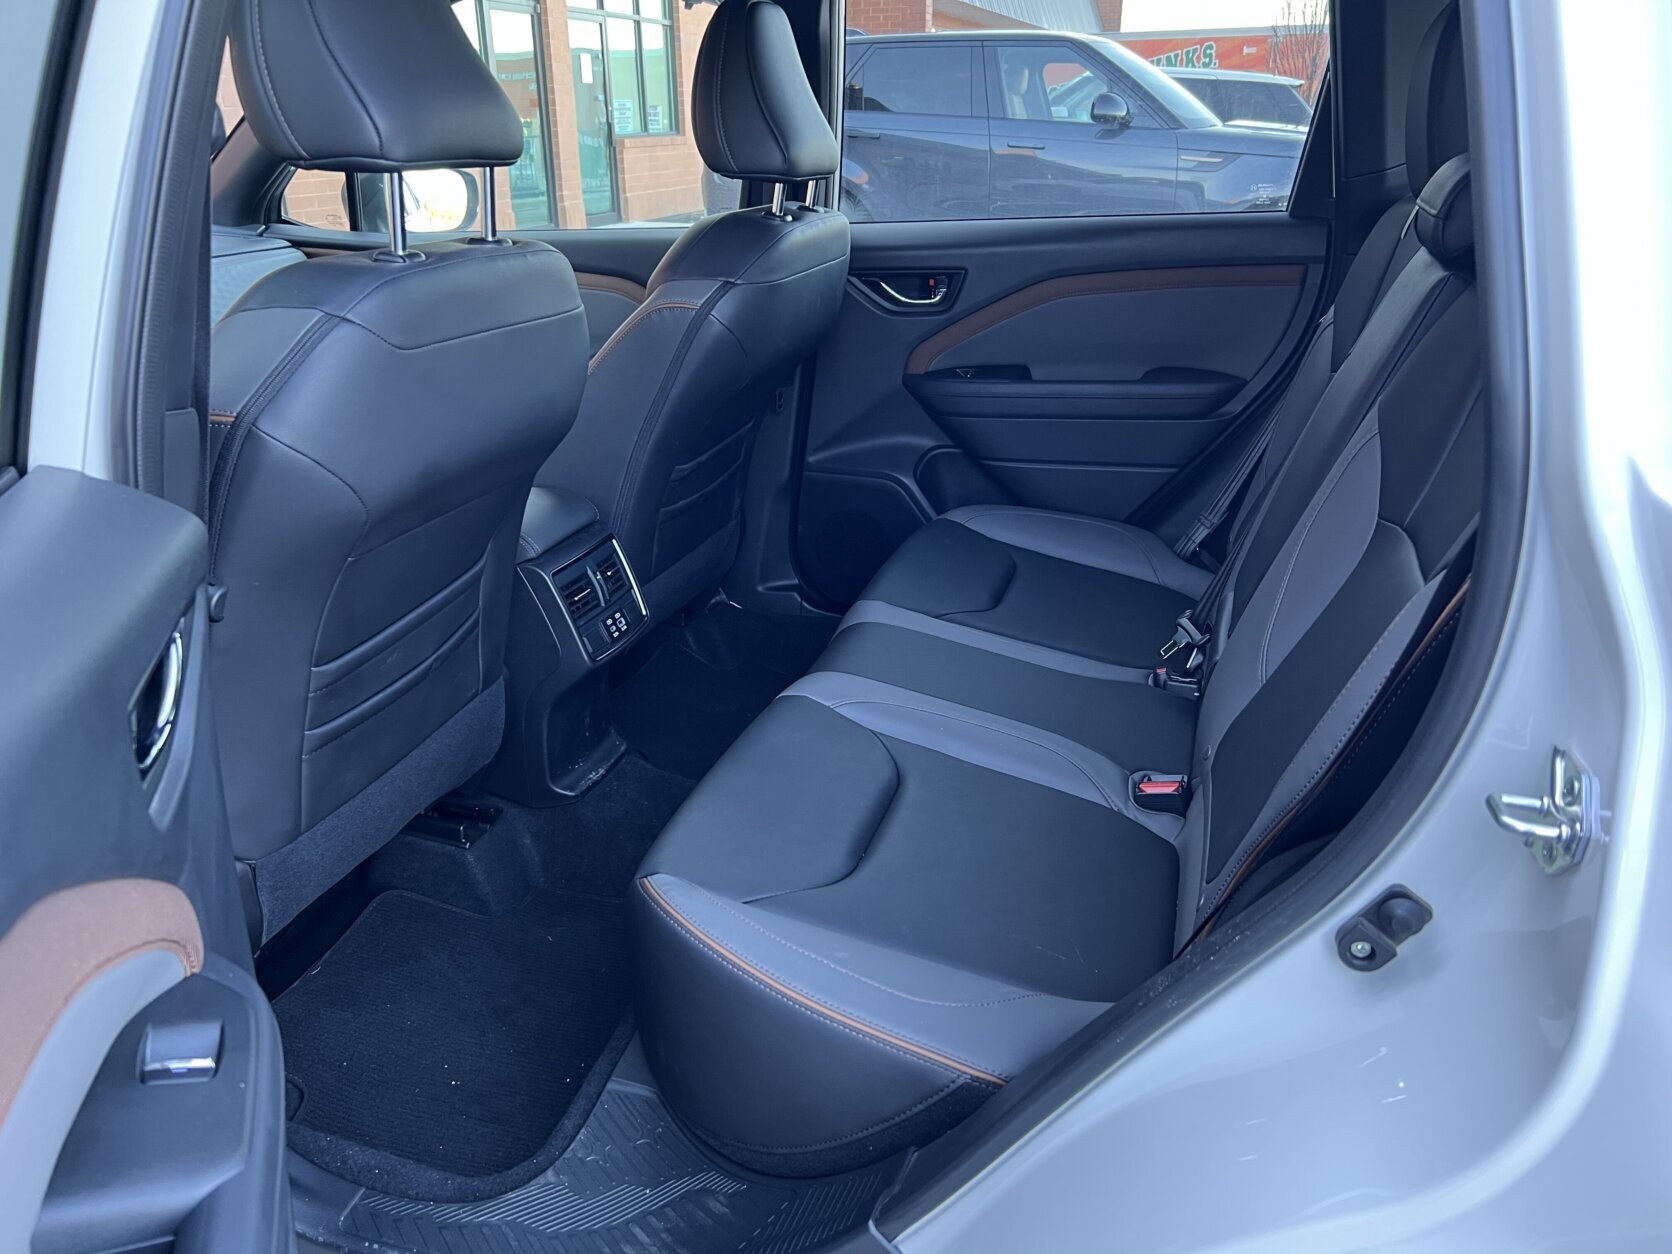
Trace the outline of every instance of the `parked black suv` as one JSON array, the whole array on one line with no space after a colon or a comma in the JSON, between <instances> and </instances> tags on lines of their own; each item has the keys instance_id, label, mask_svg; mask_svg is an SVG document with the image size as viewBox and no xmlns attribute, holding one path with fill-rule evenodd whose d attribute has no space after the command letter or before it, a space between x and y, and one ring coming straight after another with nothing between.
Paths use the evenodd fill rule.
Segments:
<instances>
[{"instance_id":1,"label":"parked black suv","mask_svg":"<svg viewBox=\"0 0 1672 1254\"><path fill-rule=\"evenodd\" d=\"M1285 209L1305 138L1298 132L1226 125L1183 86L1115 41L1092 35L1034 31L986 31L887 36L849 37L842 209L855 221Z\"/></svg>"}]
</instances>

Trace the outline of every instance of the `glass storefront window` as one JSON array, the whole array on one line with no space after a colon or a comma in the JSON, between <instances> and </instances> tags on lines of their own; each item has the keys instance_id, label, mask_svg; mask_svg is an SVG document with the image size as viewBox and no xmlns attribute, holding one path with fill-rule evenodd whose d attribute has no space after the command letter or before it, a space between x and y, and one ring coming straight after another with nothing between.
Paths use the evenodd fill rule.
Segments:
<instances>
[{"instance_id":1,"label":"glass storefront window","mask_svg":"<svg viewBox=\"0 0 1672 1254\"><path fill-rule=\"evenodd\" d=\"M529 9L501 7L495 3L488 8L491 66L521 120L523 135L523 155L508 171L509 188L515 224L524 227L552 225L550 152L545 133L546 110L542 96L542 69L538 46L535 14Z\"/></svg>"},{"instance_id":2,"label":"glass storefront window","mask_svg":"<svg viewBox=\"0 0 1672 1254\"><path fill-rule=\"evenodd\" d=\"M609 65L608 82L613 129L618 136L644 133L644 100L638 72L637 22L624 18L608 18L606 22L606 44Z\"/></svg>"},{"instance_id":3,"label":"glass storefront window","mask_svg":"<svg viewBox=\"0 0 1672 1254\"><path fill-rule=\"evenodd\" d=\"M645 107L645 131L650 134L667 134L675 131L673 74L667 27L648 22L641 25L641 61L643 72Z\"/></svg>"}]
</instances>

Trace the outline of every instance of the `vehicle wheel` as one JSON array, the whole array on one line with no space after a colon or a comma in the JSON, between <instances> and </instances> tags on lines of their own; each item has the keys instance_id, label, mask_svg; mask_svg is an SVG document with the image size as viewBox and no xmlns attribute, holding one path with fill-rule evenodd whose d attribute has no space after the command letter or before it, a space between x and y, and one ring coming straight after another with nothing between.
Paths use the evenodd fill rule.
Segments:
<instances>
[{"instance_id":1,"label":"vehicle wheel","mask_svg":"<svg viewBox=\"0 0 1672 1254\"><path fill-rule=\"evenodd\" d=\"M866 206L865 201L844 186L842 192L838 210L852 222L873 222L877 220Z\"/></svg>"}]
</instances>

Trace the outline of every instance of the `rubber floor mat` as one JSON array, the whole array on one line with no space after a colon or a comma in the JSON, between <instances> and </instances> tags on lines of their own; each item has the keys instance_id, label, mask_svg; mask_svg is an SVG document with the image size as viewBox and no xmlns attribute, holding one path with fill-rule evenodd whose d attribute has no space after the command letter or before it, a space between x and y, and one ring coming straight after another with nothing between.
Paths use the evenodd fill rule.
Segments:
<instances>
[{"instance_id":1,"label":"rubber floor mat","mask_svg":"<svg viewBox=\"0 0 1672 1254\"><path fill-rule=\"evenodd\" d=\"M402 1161L461 1177L489 1177L526 1162L544 1148L625 1017L629 998L623 901L541 888L510 912L495 916L471 913L401 890L378 895L323 959L275 1000L294 1106L291 1141L312 1160L366 1184L401 1175Z\"/></svg>"},{"instance_id":2,"label":"rubber floor mat","mask_svg":"<svg viewBox=\"0 0 1672 1254\"><path fill-rule=\"evenodd\" d=\"M788 1254L813 1249L864 1224L882 1193L899 1176L900 1158L843 1176L805 1180L760 1177L715 1159L680 1129L652 1089L617 1079L610 1081L585 1126L561 1158L538 1177L500 1197L458 1205L408 1200L368 1190L301 1189L297 1207L298 1229L309 1237L336 1248L445 1254L466 1251L548 1254Z\"/></svg>"}]
</instances>

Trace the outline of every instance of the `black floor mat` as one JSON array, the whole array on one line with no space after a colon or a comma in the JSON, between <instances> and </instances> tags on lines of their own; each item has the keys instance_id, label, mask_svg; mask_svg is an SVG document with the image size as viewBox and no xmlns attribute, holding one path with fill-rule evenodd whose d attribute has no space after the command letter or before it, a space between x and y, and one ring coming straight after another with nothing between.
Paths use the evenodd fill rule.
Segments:
<instances>
[{"instance_id":1,"label":"black floor mat","mask_svg":"<svg viewBox=\"0 0 1672 1254\"><path fill-rule=\"evenodd\" d=\"M678 1127L652 1088L612 1079L574 1143L545 1173L503 1196L466 1204L443 1204L390 1197L374 1191L348 1191L312 1174L293 1178L298 1230L335 1248L444 1254L466 1251L516 1251L520 1254L789 1254L812 1249L865 1224L881 1194L899 1174L899 1159L836 1178L795 1180L760 1177L714 1158Z\"/></svg>"},{"instance_id":2,"label":"black floor mat","mask_svg":"<svg viewBox=\"0 0 1672 1254\"><path fill-rule=\"evenodd\" d=\"M833 632L835 619L775 618L720 604L704 612L687 627L663 629L649 646L649 658L610 695L612 720L627 742L658 768L694 780L705 774L754 718L813 663Z\"/></svg>"},{"instance_id":3,"label":"black floor mat","mask_svg":"<svg viewBox=\"0 0 1672 1254\"><path fill-rule=\"evenodd\" d=\"M394 1186L385 1155L467 1178L494 1175L527 1161L545 1145L626 1014L629 990L622 901L542 888L503 916L479 915L399 890L380 894L324 959L275 1001L290 1080L301 1092L294 1120L298 1147L324 1166Z\"/></svg>"}]
</instances>

